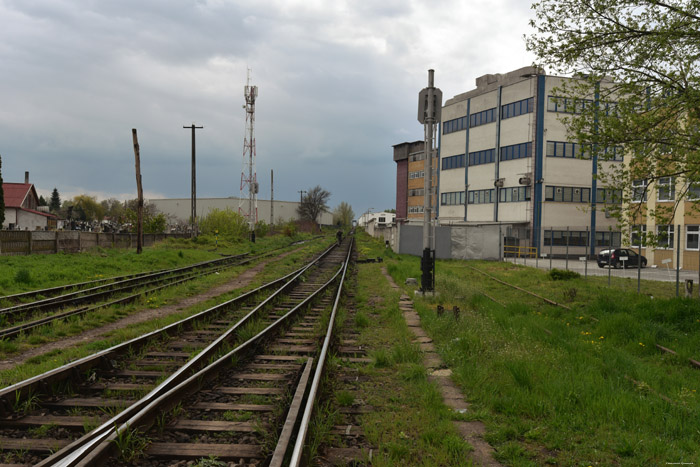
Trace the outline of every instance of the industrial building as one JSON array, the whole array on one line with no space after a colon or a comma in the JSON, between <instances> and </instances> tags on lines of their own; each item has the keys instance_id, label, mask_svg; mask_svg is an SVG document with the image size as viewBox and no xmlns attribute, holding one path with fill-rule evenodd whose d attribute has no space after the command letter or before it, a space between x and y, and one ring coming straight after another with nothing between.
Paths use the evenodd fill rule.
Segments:
<instances>
[{"instance_id":1,"label":"industrial building","mask_svg":"<svg viewBox=\"0 0 700 467\"><path fill-rule=\"evenodd\" d=\"M257 199L257 219L271 224L271 213L274 217L274 223L278 224L300 219L297 210L300 202L274 200L273 204L270 200ZM171 199L151 199L145 200L166 216L170 220L188 223L191 215L191 198L173 198ZM223 210L228 209L238 212L240 198L234 197L227 198L197 198L196 210L198 219L205 217L209 212L215 209ZM332 212L322 212L317 221L322 225L333 225ZM245 198L244 202L249 201Z\"/></svg>"}]
</instances>

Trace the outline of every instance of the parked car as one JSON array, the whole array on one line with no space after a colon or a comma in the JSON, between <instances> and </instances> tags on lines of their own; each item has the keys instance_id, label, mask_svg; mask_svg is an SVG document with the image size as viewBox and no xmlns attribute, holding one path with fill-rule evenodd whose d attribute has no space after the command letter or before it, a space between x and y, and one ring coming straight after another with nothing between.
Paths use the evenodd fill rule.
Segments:
<instances>
[{"instance_id":1,"label":"parked car","mask_svg":"<svg viewBox=\"0 0 700 467\"><path fill-rule=\"evenodd\" d=\"M641 266L642 268L646 267L647 263L646 257L638 255L638 253L631 249L623 248L619 248L611 250L604 250L600 251L597 257L597 263L600 268L610 265L609 266L616 268L625 267L623 268L632 267L637 267L641 257Z\"/></svg>"}]
</instances>

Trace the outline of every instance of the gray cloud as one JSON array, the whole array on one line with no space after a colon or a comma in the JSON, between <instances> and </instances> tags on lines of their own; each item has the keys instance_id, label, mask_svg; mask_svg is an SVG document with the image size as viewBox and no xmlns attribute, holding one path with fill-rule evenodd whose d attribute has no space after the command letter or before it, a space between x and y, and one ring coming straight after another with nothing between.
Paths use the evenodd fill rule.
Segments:
<instances>
[{"instance_id":1,"label":"gray cloud","mask_svg":"<svg viewBox=\"0 0 700 467\"><path fill-rule=\"evenodd\" d=\"M197 133L199 196L232 196L239 192L244 127L243 90L248 66L260 91L257 109L257 168L262 197L269 197L269 170L275 169L275 198L296 199L298 190L320 184L332 192L331 205L348 200L358 214L369 206L380 209L394 206L394 164L391 158L391 144L422 138L422 129L415 120L417 93L427 82L427 68L435 67L437 83L447 97L471 89L477 75L510 70L531 63L520 38L527 28L528 5L516 1L472 2L444 1L309 1L272 0L253 2L215 0L106 1L0 0L0 64L0 151L5 181L20 180L27 169L40 192L47 193L56 186L62 194L90 193L102 197L135 194L131 128L139 129L145 189L153 196L189 197L190 133L181 127L194 121L206 127Z\"/></svg>"}]
</instances>

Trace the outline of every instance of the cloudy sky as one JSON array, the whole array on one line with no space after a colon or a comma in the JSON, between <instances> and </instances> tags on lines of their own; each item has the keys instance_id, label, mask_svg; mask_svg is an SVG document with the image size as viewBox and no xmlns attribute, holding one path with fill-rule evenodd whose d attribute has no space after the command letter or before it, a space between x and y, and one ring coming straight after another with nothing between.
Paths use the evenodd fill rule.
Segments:
<instances>
[{"instance_id":1,"label":"cloudy sky","mask_svg":"<svg viewBox=\"0 0 700 467\"><path fill-rule=\"evenodd\" d=\"M4 182L22 182L25 170L45 198L56 186L64 199L86 192L98 199L136 197L131 128L138 128L145 197L190 197L190 131L181 128L194 122L206 128L197 131L197 197L239 196L245 122L243 88L248 67L259 90L256 111L257 174L261 198L270 198L270 171L274 169L275 199L298 200L300 191L319 185L331 192L330 208L346 200L358 215L372 207L375 211L395 207L395 169L391 145L422 138L422 126L416 121L417 93L427 85L427 70L432 67L445 99L474 88L475 77L488 73L501 73L532 64L534 58L525 51L523 35L529 33L530 8L527 0L134 0L0 0L0 150Z\"/></svg>"}]
</instances>

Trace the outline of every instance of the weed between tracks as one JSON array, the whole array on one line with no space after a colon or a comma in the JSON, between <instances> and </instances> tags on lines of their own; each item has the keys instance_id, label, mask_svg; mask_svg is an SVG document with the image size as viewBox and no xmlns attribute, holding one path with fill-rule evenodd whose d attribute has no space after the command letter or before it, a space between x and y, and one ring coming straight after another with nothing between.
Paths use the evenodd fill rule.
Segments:
<instances>
[{"instance_id":1,"label":"weed between tracks","mask_svg":"<svg viewBox=\"0 0 700 467\"><path fill-rule=\"evenodd\" d=\"M10 385L90 354L175 322L256 287L287 271L295 270L307 257L327 247L326 242L311 242L301 245L295 245L286 249L290 254L278 261L271 261L246 287L186 308L181 312L105 333L100 339L80 346L57 350L34 357L12 369L0 371L0 387ZM137 303L110 307L81 317L73 317L66 321L53 323L12 340L0 340L0 360L12 359L12 354L68 336L78 335L90 329L115 321L123 316L135 313L149 305L148 299L157 298L159 303L171 303L185 296L194 295L231 280L251 265L247 265L229 269L218 274L208 275L191 282L168 288L153 294ZM12 260L41 261L54 261L60 264L65 259L57 257L65 256L74 262L89 254L73 255L60 255L44 255L24 257L7 257ZM115 263L134 261L137 255L123 250L107 250L108 256L105 260L111 260L113 256L124 256L128 259L116 259ZM177 251L184 251L185 264L193 263L190 253L197 250L185 250L178 244L178 248L174 250L173 257L180 258ZM145 261L150 269L166 266L155 262L154 256ZM74 281L85 280L86 276L64 276ZM165 246L143 250L157 253L162 249L169 249ZM44 269L51 269L50 263L40 263ZM86 265L83 272L93 274L90 268ZM0 267L13 267L11 262ZM55 284L41 283L42 287ZM0 293L10 293L1 288ZM284 239L286 245L290 239ZM112 276L118 272L112 271Z\"/></svg>"},{"instance_id":2,"label":"weed between tracks","mask_svg":"<svg viewBox=\"0 0 700 467\"><path fill-rule=\"evenodd\" d=\"M607 288L607 278L591 277L554 282L544 272L507 263L485 262L438 261L436 277L437 298L413 300L421 321L472 406L463 419L484 421L487 427L486 439L495 447L497 459L508 465L660 465L683 462L700 464L700 374L688 364L687 358L700 359L700 303L694 300L670 298L676 287L652 282L645 283L642 289L656 297L635 294L637 288L620 279ZM403 284L407 277L420 277L419 258L391 255L386 266L398 284ZM567 305L571 311L549 305L467 269L464 265L472 265L506 281ZM435 307L441 303L447 311L458 305L462 312L457 320L449 311L438 317ZM390 365L393 359L390 350L375 356L378 364ZM654 344L667 346L678 352L676 356L660 353Z\"/></svg>"}]
</instances>

